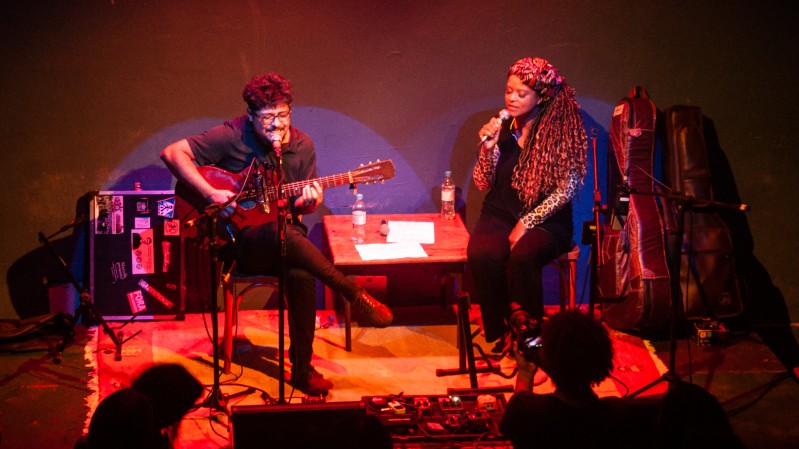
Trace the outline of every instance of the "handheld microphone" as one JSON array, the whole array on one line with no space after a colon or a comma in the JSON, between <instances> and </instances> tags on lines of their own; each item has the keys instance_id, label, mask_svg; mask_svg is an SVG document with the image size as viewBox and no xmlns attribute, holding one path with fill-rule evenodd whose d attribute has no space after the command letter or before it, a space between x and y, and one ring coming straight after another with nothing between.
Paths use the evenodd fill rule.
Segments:
<instances>
[{"instance_id":1,"label":"handheld microphone","mask_svg":"<svg viewBox=\"0 0 799 449\"><path fill-rule=\"evenodd\" d=\"M256 202L261 208L264 213L269 214L270 212L269 202L266 196L266 192L264 188L263 181L261 174L261 165L257 163L253 166L254 173L253 174L253 180L256 194L255 198ZM274 141L273 144L274 147Z\"/></svg>"},{"instance_id":2,"label":"handheld microphone","mask_svg":"<svg viewBox=\"0 0 799 449\"><path fill-rule=\"evenodd\" d=\"M495 118L499 118L502 123L510 118L510 114L509 113L506 109L502 109ZM479 146L481 146L492 136L488 135L487 135L483 137L479 143Z\"/></svg>"}]
</instances>

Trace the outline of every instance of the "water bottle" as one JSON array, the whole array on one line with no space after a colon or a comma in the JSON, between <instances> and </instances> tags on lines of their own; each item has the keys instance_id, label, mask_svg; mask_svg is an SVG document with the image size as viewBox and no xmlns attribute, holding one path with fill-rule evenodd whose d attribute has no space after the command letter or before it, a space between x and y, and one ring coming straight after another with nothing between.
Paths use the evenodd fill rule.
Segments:
<instances>
[{"instance_id":1,"label":"water bottle","mask_svg":"<svg viewBox=\"0 0 799 449\"><path fill-rule=\"evenodd\" d=\"M455 185L451 178L451 171L445 171L445 179L441 187L441 215L443 219L452 220L455 216Z\"/></svg>"},{"instance_id":2,"label":"water bottle","mask_svg":"<svg viewBox=\"0 0 799 449\"><path fill-rule=\"evenodd\" d=\"M359 193L356 196L356 200L352 209L352 224L353 228L352 241L356 243L363 243L365 238L366 212L366 208L363 199L363 195Z\"/></svg>"}]
</instances>

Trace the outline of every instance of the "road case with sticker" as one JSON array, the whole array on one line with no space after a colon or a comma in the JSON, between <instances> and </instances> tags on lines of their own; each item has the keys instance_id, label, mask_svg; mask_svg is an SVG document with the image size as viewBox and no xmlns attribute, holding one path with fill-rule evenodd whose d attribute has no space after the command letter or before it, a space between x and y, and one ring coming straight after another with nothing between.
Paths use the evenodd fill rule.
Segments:
<instances>
[{"instance_id":1,"label":"road case with sticker","mask_svg":"<svg viewBox=\"0 0 799 449\"><path fill-rule=\"evenodd\" d=\"M181 241L179 221L175 214L175 191L98 191L90 200L90 293L96 307L105 320L127 320L133 317L137 320L158 320L183 319L185 314L181 257Z\"/></svg>"}]
</instances>

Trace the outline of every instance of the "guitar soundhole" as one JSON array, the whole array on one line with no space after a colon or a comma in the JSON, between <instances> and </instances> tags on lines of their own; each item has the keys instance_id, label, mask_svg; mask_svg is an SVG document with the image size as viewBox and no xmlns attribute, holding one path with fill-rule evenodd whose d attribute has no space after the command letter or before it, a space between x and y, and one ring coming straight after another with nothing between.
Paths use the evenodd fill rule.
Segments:
<instances>
[{"instance_id":1,"label":"guitar soundhole","mask_svg":"<svg viewBox=\"0 0 799 449\"><path fill-rule=\"evenodd\" d=\"M249 210L255 207L257 203L256 202L255 200L251 199L242 199L241 201L237 203L240 208L247 210Z\"/></svg>"}]
</instances>

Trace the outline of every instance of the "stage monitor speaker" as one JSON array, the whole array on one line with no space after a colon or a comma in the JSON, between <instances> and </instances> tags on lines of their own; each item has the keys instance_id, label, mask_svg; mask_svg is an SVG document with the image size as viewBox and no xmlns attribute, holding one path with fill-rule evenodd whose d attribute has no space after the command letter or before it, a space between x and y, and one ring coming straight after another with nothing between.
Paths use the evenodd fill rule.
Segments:
<instances>
[{"instance_id":1,"label":"stage monitor speaker","mask_svg":"<svg viewBox=\"0 0 799 449\"><path fill-rule=\"evenodd\" d=\"M366 419L366 409L364 403L359 401L324 403L251 406L233 406L231 410L233 449L304 449L318 447L323 448L344 447L340 444L362 435Z\"/></svg>"}]
</instances>

